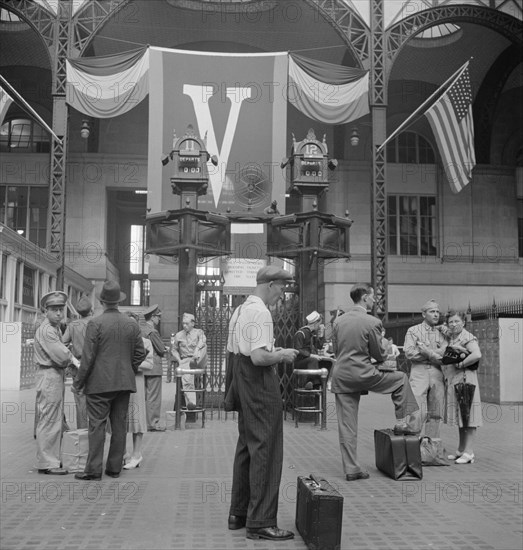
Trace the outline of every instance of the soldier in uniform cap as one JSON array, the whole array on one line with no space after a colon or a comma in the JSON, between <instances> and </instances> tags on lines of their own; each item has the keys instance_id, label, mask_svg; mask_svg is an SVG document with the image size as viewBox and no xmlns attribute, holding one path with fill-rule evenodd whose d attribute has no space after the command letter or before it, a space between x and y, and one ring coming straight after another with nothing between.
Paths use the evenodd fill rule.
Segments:
<instances>
[{"instance_id":1,"label":"soldier in uniform cap","mask_svg":"<svg viewBox=\"0 0 523 550\"><path fill-rule=\"evenodd\" d=\"M162 313L157 303L144 310L145 325L141 327L142 336L151 341L154 353L153 356L153 369L144 372L146 403L147 423L148 431L153 432L164 432L166 428L160 425L161 406L162 394L162 378L163 372L162 359L167 351L167 349L164 345L157 328L160 322Z\"/></svg>"},{"instance_id":2,"label":"soldier in uniform cap","mask_svg":"<svg viewBox=\"0 0 523 550\"><path fill-rule=\"evenodd\" d=\"M64 390L65 370L71 363L77 367L79 363L72 353L62 341L62 334L60 328L61 323L64 318L64 311L68 296L62 291L54 291L44 295L41 300L41 307L45 314L45 318L36 331L34 341L34 360L38 369L36 375L36 414L37 418L36 431L37 457L37 468L39 473L54 475L64 475L68 472L61 468L60 452L62 433L62 421L64 413Z\"/></svg>"},{"instance_id":3,"label":"soldier in uniform cap","mask_svg":"<svg viewBox=\"0 0 523 550\"><path fill-rule=\"evenodd\" d=\"M63 342L71 348L74 355L78 360L81 360L83 346L84 344L86 331L89 318L92 314L92 304L90 299L86 296L82 296L76 306L76 310L81 318L71 321L67 327L63 337ZM83 392L76 392L73 387L72 391L74 396L76 409L76 425L77 429L87 428L87 411L86 398ZM77 374L77 369L70 369L74 380Z\"/></svg>"},{"instance_id":4,"label":"soldier in uniform cap","mask_svg":"<svg viewBox=\"0 0 523 550\"><path fill-rule=\"evenodd\" d=\"M202 329L195 328L195 318L193 314L188 313L184 313L182 317L182 322L183 330L176 334L171 349L171 354L178 367L185 369L191 368L196 369L206 368L207 355L206 338ZM182 387L185 395L186 407L190 410L196 408L196 397L194 381L194 375L184 374L182 377Z\"/></svg>"},{"instance_id":5,"label":"soldier in uniform cap","mask_svg":"<svg viewBox=\"0 0 523 550\"><path fill-rule=\"evenodd\" d=\"M245 302L235 310L230 322L227 348L231 355L233 376L225 401L232 402L238 411L238 429L239 435L234 460L231 502L228 529L235 530L247 526L247 539L287 540L294 538L294 533L277 527L278 498L281 479L283 458L283 431L282 402L279 379L274 366L281 362L294 362L298 350L274 347L273 321L267 306L276 304L283 295L286 284L292 280L292 274L273 265L259 269L256 277L257 285L252 295L248 296Z\"/></svg>"},{"instance_id":6,"label":"soldier in uniform cap","mask_svg":"<svg viewBox=\"0 0 523 550\"><path fill-rule=\"evenodd\" d=\"M441 367L441 360L447 343L444 337L436 327L440 319L439 305L434 299L430 299L421 308L423 319L422 323L409 328L405 337L404 348L405 355L411 362L410 383L420 409L416 414L418 418L417 427L421 430L425 427L425 435L432 438L440 438L440 426L443 415L445 403L445 394L444 379Z\"/></svg>"}]
</instances>

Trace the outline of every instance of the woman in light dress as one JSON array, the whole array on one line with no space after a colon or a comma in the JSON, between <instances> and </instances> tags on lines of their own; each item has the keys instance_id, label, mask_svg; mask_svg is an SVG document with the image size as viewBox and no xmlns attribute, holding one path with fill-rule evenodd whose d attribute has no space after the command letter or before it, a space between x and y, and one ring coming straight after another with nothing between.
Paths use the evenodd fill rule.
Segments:
<instances>
[{"instance_id":1,"label":"woman in light dress","mask_svg":"<svg viewBox=\"0 0 523 550\"><path fill-rule=\"evenodd\" d=\"M459 434L459 442L457 452L448 456L449 460L455 460L455 464L471 464L475 461L474 448L476 429L482 425L482 414L477 371L466 368L477 362L482 357L477 338L465 329L466 318L464 314L456 311L449 311L446 317L446 337L450 346L469 353L460 363L447 365L443 367L447 385L447 401L445 422L449 425L458 426ZM475 389L467 428L464 424L455 392L455 385L465 381L476 386Z\"/></svg>"},{"instance_id":2,"label":"woman in light dress","mask_svg":"<svg viewBox=\"0 0 523 550\"><path fill-rule=\"evenodd\" d=\"M142 362L136 375L136 385L137 391L130 394L130 398L127 419L127 432L132 434L132 453L127 452L124 458L125 465L122 467L127 470L137 468L143 460L142 451L142 445L143 435L147 430L146 410L144 376L143 371L153 369L153 350L151 341L147 339L142 338L147 354L146 359ZM139 319L137 314L130 312L127 314L138 323Z\"/></svg>"}]
</instances>

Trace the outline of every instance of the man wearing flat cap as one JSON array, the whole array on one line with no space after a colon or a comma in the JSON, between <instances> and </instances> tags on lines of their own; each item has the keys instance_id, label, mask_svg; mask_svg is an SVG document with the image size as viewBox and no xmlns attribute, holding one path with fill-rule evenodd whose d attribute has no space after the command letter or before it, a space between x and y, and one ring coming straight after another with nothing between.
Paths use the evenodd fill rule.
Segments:
<instances>
[{"instance_id":1,"label":"man wearing flat cap","mask_svg":"<svg viewBox=\"0 0 523 550\"><path fill-rule=\"evenodd\" d=\"M80 361L88 322L92 312L92 304L90 299L86 296L82 296L76 306L76 310L81 317L70 322L67 327L63 337L64 344L68 345L72 351L74 356ZM74 391L74 385L72 389L74 397L76 412L76 425L77 429L87 428L87 413L86 396L81 392ZM69 369L74 379L78 373L77 369Z\"/></svg>"},{"instance_id":2,"label":"man wearing flat cap","mask_svg":"<svg viewBox=\"0 0 523 550\"><path fill-rule=\"evenodd\" d=\"M441 359L447 344L445 338L436 327L439 323L440 315L439 305L434 299L430 299L421 308L423 319L422 323L409 328L406 334L404 345L405 356L411 361L410 383L420 409L417 414L418 427L421 431L424 427L424 435L433 438L440 438L440 426L444 411L445 397L444 379L441 367Z\"/></svg>"},{"instance_id":3,"label":"man wearing flat cap","mask_svg":"<svg viewBox=\"0 0 523 550\"><path fill-rule=\"evenodd\" d=\"M300 369L313 370L326 367L329 371L332 365L332 360L322 358L318 353L318 349L324 344L318 337L318 332L322 323L322 316L316 311L314 311L306 316L307 324L299 329L294 336L293 347L299 351L298 356L294 364L294 369ZM305 381L305 389L312 389L314 385L318 385L321 379L317 378Z\"/></svg>"},{"instance_id":4,"label":"man wearing flat cap","mask_svg":"<svg viewBox=\"0 0 523 550\"><path fill-rule=\"evenodd\" d=\"M141 328L141 332L143 337L151 341L153 349L153 369L144 372L146 403L146 411L148 432L164 432L166 428L160 425L162 393L162 378L163 372L162 359L167 351L167 349L164 345L157 328L160 322L162 313L158 304L154 304L144 311L145 324Z\"/></svg>"},{"instance_id":5,"label":"man wearing flat cap","mask_svg":"<svg viewBox=\"0 0 523 550\"><path fill-rule=\"evenodd\" d=\"M188 313L184 313L182 317L182 324L183 330L176 334L171 349L171 354L178 367L185 369L201 369L206 367L207 353L206 338L203 330L195 328L195 318L193 314ZM194 375L184 374L182 377L182 387L185 394L186 406L188 410L192 410L196 408L196 397L194 381Z\"/></svg>"},{"instance_id":6,"label":"man wearing flat cap","mask_svg":"<svg viewBox=\"0 0 523 550\"><path fill-rule=\"evenodd\" d=\"M292 281L292 274L273 265L259 269L256 277L257 285L252 295L248 296L245 302L236 309L230 321L227 347L232 365L232 379L225 401L233 401L238 412L238 430L239 434L234 461L230 513L228 521L228 529L235 530L247 527L246 537L250 539L286 540L294 538L292 531L280 529L277 525L278 499L283 459L283 426L282 411L283 407L279 381L274 365L283 362L294 362L298 350L274 347L273 321L267 306L275 305L283 295L286 284Z\"/></svg>"},{"instance_id":7,"label":"man wearing flat cap","mask_svg":"<svg viewBox=\"0 0 523 550\"><path fill-rule=\"evenodd\" d=\"M36 415L37 419L36 428L37 462L36 467L39 473L54 475L64 475L68 472L61 468L60 452L62 433L62 422L64 414L64 405L65 373L67 367L71 364L79 367L79 363L72 353L62 341L60 326L65 314L64 312L67 300L67 295L59 290L45 294L41 299L41 307L45 314L45 318L36 331L34 341L34 361L37 367L36 380Z\"/></svg>"},{"instance_id":8,"label":"man wearing flat cap","mask_svg":"<svg viewBox=\"0 0 523 550\"><path fill-rule=\"evenodd\" d=\"M126 443L126 422L130 393L136 392L135 374L146 355L139 328L136 322L120 312L117 305L127 297L120 290L119 284L114 281L106 281L98 297L104 313L88 321L79 372L73 383L76 391L83 390L86 396L89 421L88 430L89 450L84 473L75 474L75 478L88 481L101 479L103 467L103 459L107 420L111 422L111 440L104 474L114 478L119 477L122 466Z\"/></svg>"}]
</instances>

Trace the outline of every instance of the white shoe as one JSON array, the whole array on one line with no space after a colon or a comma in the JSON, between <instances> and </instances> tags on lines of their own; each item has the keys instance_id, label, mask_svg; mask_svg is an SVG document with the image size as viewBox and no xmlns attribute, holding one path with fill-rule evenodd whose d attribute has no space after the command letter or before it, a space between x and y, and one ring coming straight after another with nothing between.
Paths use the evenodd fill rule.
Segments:
<instances>
[{"instance_id":1,"label":"white shoe","mask_svg":"<svg viewBox=\"0 0 523 550\"><path fill-rule=\"evenodd\" d=\"M457 464L465 464L470 463L470 464L474 463L475 459L475 457L473 453L469 454L470 453L463 453L460 457L455 460L456 465Z\"/></svg>"},{"instance_id":2,"label":"white shoe","mask_svg":"<svg viewBox=\"0 0 523 550\"><path fill-rule=\"evenodd\" d=\"M143 459L142 455L138 458L133 458L122 467L127 470L138 468Z\"/></svg>"},{"instance_id":3,"label":"white shoe","mask_svg":"<svg viewBox=\"0 0 523 550\"><path fill-rule=\"evenodd\" d=\"M457 451L456 450L454 454L449 454L447 458L449 459L447 460L454 460L454 461L459 458L463 455L463 452Z\"/></svg>"}]
</instances>

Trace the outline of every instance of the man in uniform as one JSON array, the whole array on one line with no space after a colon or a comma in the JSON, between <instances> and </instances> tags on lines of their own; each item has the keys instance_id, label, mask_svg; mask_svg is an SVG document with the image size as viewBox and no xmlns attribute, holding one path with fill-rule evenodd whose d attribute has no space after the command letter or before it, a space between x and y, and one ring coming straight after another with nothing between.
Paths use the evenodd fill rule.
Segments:
<instances>
[{"instance_id":1,"label":"man in uniform","mask_svg":"<svg viewBox=\"0 0 523 550\"><path fill-rule=\"evenodd\" d=\"M283 452L283 436L282 401L278 378L274 365L281 362L293 362L297 355L297 349L274 348L273 321L267 306L273 305L282 297L285 285L293 278L289 272L273 266L260 268L256 276L257 285L255 290L233 314L229 327L228 351L232 353L233 382L239 414L238 419L239 434L234 461L231 503L228 527L233 530L247 526L247 539L287 540L294 538L294 533L277 527L278 498L282 472Z\"/></svg>"},{"instance_id":2,"label":"man in uniform","mask_svg":"<svg viewBox=\"0 0 523 550\"><path fill-rule=\"evenodd\" d=\"M202 329L195 329L195 319L194 315L188 313L184 313L182 319L183 330L176 334L171 349L171 353L174 360L177 364L175 368L180 367L184 369L192 368L197 369L205 368L207 355L206 348L206 338ZM185 394L186 405L187 409L191 410L196 408L196 395L193 390L195 389L194 380L194 375L188 374L182 375L182 387Z\"/></svg>"},{"instance_id":3,"label":"man in uniform","mask_svg":"<svg viewBox=\"0 0 523 550\"><path fill-rule=\"evenodd\" d=\"M34 360L38 369L36 376L36 413L37 417L36 432L37 456L37 468L39 473L54 475L63 475L68 473L61 466L60 451L64 410L65 370L71 363L77 367L79 363L62 341L60 326L64 316L64 310L67 300L67 295L59 290L44 295L41 300L41 307L45 312L45 318L36 331L34 341Z\"/></svg>"},{"instance_id":4,"label":"man in uniform","mask_svg":"<svg viewBox=\"0 0 523 550\"><path fill-rule=\"evenodd\" d=\"M63 343L70 346L73 354L80 362L88 323L92 312L92 306L91 302L86 296L82 296L76 306L76 310L80 316L80 318L70 322L63 336ZM77 429L87 428L87 408L85 394L76 392L73 386L72 390L74 397L76 409L76 425ZM73 379L77 376L77 369L72 369Z\"/></svg>"},{"instance_id":5,"label":"man in uniform","mask_svg":"<svg viewBox=\"0 0 523 550\"><path fill-rule=\"evenodd\" d=\"M445 398L445 391L443 374L441 368L441 359L447 344L443 335L436 327L439 321L440 315L439 305L432 298L421 307L423 322L408 329L405 339L404 346L405 357L411 361L410 383L420 409L417 415L417 426L420 431L425 428L424 435L433 438L440 438L440 425L444 410Z\"/></svg>"},{"instance_id":6,"label":"man in uniform","mask_svg":"<svg viewBox=\"0 0 523 550\"><path fill-rule=\"evenodd\" d=\"M158 303L149 307L144 313L145 325L141 327L142 336L151 341L154 353L153 356L153 369L144 372L146 404L147 427L149 432L165 432L165 427L159 425L161 413L162 387L162 379L163 371L162 360L167 350L164 345L157 328L160 322L162 313L158 305Z\"/></svg>"},{"instance_id":7,"label":"man in uniform","mask_svg":"<svg viewBox=\"0 0 523 550\"><path fill-rule=\"evenodd\" d=\"M126 422L130 393L136 391L135 375L146 356L145 350L139 328L135 321L119 311L118 304L126 298L125 294L121 293L119 283L112 281L106 281L98 298L104 310L102 314L89 321L87 327L80 368L78 374L73 383L75 390L83 390L86 396L89 421L89 451L84 472L75 474L75 479L86 480L100 480L102 475L104 447L108 417L111 424L111 441L105 471L106 475L115 478L119 477L122 466L126 443Z\"/></svg>"}]
</instances>

